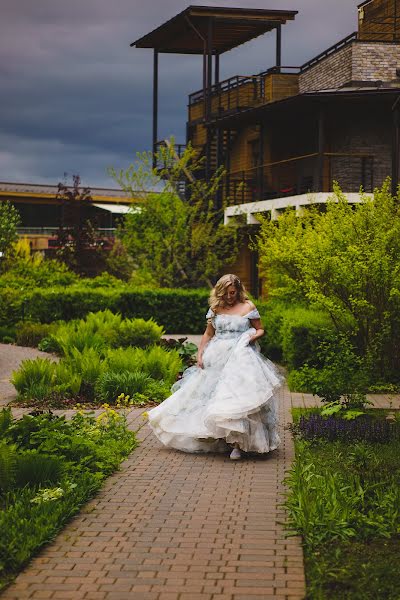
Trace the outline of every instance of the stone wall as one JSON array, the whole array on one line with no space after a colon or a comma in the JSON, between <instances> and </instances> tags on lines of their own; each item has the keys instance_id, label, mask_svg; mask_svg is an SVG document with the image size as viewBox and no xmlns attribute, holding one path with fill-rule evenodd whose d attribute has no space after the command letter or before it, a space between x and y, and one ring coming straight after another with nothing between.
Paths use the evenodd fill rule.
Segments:
<instances>
[{"instance_id":1,"label":"stone wall","mask_svg":"<svg viewBox=\"0 0 400 600\"><path fill-rule=\"evenodd\" d=\"M395 81L400 84L400 80L396 74L396 69L400 67L400 44L364 42L354 40L336 52L331 54L299 75L299 89L301 93L326 89L335 89L351 82L368 81L382 81L386 82Z\"/></svg>"},{"instance_id":2,"label":"stone wall","mask_svg":"<svg viewBox=\"0 0 400 600\"><path fill-rule=\"evenodd\" d=\"M299 74L299 92L301 93L325 89L330 89L339 87L351 80L352 66L352 44L348 44L336 52L331 54L304 72Z\"/></svg>"},{"instance_id":3,"label":"stone wall","mask_svg":"<svg viewBox=\"0 0 400 600\"><path fill-rule=\"evenodd\" d=\"M390 114L380 114L373 118L367 111L351 112L338 115L337 120L332 122L329 134L329 151L335 153L374 155L373 163L367 161L365 165L367 182L369 183L370 168L373 164L373 187L379 187L391 173L391 121ZM361 160L356 157L336 157L331 159L330 178L339 182L343 190L350 192L356 192L361 181ZM366 191L371 191L366 185Z\"/></svg>"},{"instance_id":4,"label":"stone wall","mask_svg":"<svg viewBox=\"0 0 400 600\"><path fill-rule=\"evenodd\" d=\"M352 81L373 81L380 80L385 82L394 81L400 81L396 74L396 69L400 67L400 44L365 42L356 42L352 44Z\"/></svg>"}]
</instances>

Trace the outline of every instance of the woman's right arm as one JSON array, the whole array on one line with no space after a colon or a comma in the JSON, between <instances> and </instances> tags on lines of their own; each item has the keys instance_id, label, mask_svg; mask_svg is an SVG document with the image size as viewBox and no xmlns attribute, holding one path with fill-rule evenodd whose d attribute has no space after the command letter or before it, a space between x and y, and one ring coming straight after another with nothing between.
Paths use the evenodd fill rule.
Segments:
<instances>
[{"instance_id":1,"label":"woman's right arm","mask_svg":"<svg viewBox=\"0 0 400 600\"><path fill-rule=\"evenodd\" d=\"M209 322L203 335L199 346L197 360L197 365L199 368L203 368L203 358L202 360L204 350L206 346L211 339L215 334L215 330L211 322Z\"/></svg>"}]
</instances>

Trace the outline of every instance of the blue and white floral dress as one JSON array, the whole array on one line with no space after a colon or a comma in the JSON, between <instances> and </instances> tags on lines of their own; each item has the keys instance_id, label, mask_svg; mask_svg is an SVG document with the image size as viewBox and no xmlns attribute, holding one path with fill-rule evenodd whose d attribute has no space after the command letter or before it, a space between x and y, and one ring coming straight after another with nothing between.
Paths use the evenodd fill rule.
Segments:
<instances>
[{"instance_id":1,"label":"blue and white floral dress","mask_svg":"<svg viewBox=\"0 0 400 600\"><path fill-rule=\"evenodd\" d=\"M207 452L226 451L229 444L237 443L244 452L266 453L277 448L280 442L277 429L277 392L283 380L274 365L260 353L258 344L248 344L255 331L250 321L261 317L256 309L243 316L231 314L216 314L210 309L205 317L213 323L215 334L205 348L203 355L204 368L191 367L184 372L183 378L172 387L172 395L149 412L149 423L157 438L166 446L189 452Z\"/></svg>"}]
</instances>

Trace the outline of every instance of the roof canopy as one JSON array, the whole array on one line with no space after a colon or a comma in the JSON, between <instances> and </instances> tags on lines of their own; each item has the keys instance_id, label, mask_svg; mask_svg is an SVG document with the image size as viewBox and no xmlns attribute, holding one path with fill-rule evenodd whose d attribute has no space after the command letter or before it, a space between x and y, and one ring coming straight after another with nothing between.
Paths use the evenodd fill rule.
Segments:
<instances>
[{"instance_id":1,"label":"roof canopy","mask_svg":"<svg viewBox=\"0 0 400 600\"><path fill-rule=\"evenodd\" d=\"M162 53L203 54L209 31L210 23L212 28L212 54L221 54L273 29L289 20L293 20L298 11L253 9L199 6L190 6L183 11L156 29L131 44L138 48L152 48Z\"/></svg>"}]
</instances>

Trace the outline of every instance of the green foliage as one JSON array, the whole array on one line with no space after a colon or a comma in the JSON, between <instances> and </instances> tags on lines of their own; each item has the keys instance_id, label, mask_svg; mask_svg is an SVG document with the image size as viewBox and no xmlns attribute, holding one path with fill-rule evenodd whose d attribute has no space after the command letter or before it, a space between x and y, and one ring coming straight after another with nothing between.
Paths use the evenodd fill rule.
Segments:
<instances>
[{"instance_id":1,"label":"green foliage","mask_svg":"<svg viewBox=\"0 0 400 600\"><path fill-rule=\"evenodd\" d=\"M15 487L36 486L47 484L55 484L61 480L64 470L64 462L60 457L43 455L35 451L27 451L19 454L16 462L15 483Z\"/></svg>"},{"instance_id":2,"label":"green foliage","mask_svg":"<svg viewBox=\"0 0 400 600\"><path fill-rule=\"evenodd\" d=\"M118 288L94 288L69 286L65 288L36 289L23 293L10 289L5 290L0 296L0 324L9 324L28 319L35 322L50 323L63 320L68 321L84 317L89 313L108 309L115 313L119 313L124 318L140 318L148 320L157 315L157 321L166 331L173 332L198 333L204 331L205 321L204 317L208 301L209 293L205 290L157 289L133 289L122 286Z\"/></svg>"},{"instance_id":3,"label":"green foliage","mask_svg":"<svg viewBox=\"0 0 400 600\"><path fill-rule=\"evenodd\" d=\"M160 347L154 347L147 350L136 348L109 350L107 354L106 362L108 371L115 373L142 371L154 379L163 380L170 385L175 382L178 374L183 368L182 361L179 355L175 350L167 351Z\"/></svg>"},{"instance_id":4,"label":"green foliage","mask_svg":"<svg viewBox=\"0 0 400 600\"><path fill-rule=\"evenodd\" d=\"M37 347L42 340L50 335L55 328L53 325L49 324L34 323L27 321L23 322L17 323L16 328L17 331L16 340L17 345L22 346L33 347Z\"/></svg>"},{"instance_id":5,"label":"green foliage","mask_svg":"<svg viewBox=\"0 0 400 600\"><path fill-rule=\"evenodd\" d=\"M173 140L159 150L155 157L158 164L164 167L152 169L153 155L149 153L138 154L136 162L125 170L110 170L110 174L124 190L137 197L137 189L147 192L132 212L125 217L122 240L135 264L135 268L150 274L158 286L197 287L204 284L211 287L211 279L215 277L223 266L233 263L239 251L238 231L236 227L223 226L223 209L215 209L215 198L222 183L223 171L219 170L206 182L196 176L196 172L204 166L198 156L198 152L189 145L179 158L176 153ZM179 183L186 181L185 199L179 195ZM151 192L157 187L162 189L157 193Z\"/></svg>"},{"instance_id":6,"label":"green foliage","mask_svg":"<svg viewBox=\"0 0 400 600\"><path fill-rule=\"evenodd\" d=\"M30 385L38 383L50 386L52 382L55 370L55 363L48 359L38 358L33 360L29 359L22 361L19 370L12 373L11 382L14 386L19 394L24 395L28 390Z\"/></svg>"},{"instance_id":7,"label":"green foliage","mask_svg":"<svg viewBox=\"0 0 400 600\"><path fill-rule=\"evenodd\" d=\"M153 319L146 320L138 318L130 320L126 319L121 324L117 331L113 345L120 347L134 346L144 348L153 345L159 341L164 332L163 327L158 325Z\"/></svg>"},{"instance_id":8,"label":"green foliage","mask_svg":"<svg viewBox=\"0 0 400 600\"><path fill-rule=\"evenodd\" d=\"M78 281L78 276L68 269L64 264L52 259L43 259L42 255L38 253L31 255L30 253L21 256L17 255L12 262L7 263L7 269L0 277L0 289L4 290L5 288L18 289L21 294L21 291L28 292L33 288L46 288L56 286L68 286Z\"/></svg>"},{"instance_id":9,"label":"green foliage","mask_svg":"<svg viewBox=\"0 0 400 600\"><path fill-rule=\"evenodd\" d=\"M329 315L336 330L343 333L353 331L358 354L367 357L371 378L395 382L399 380L400 366L399 339L400 331L400 202L389 194L389 181L379 190L375 190L373 199L363 197L361 204L351 206L337 185L331 200L326 204L326 212L322 213L311 206L300 218L288 210L275 222L265 220L262 225L259 240L260 263L261 273L266 277L270 296L293 301L303 300L307 304L318 307Z\"/></svg>"},{"instance_id":10,"label":"green foliage","mask_svg":"<svg viewBox=\"0 0 400 600\"><path fill-rule=\"evenodd\" d=\"M23 361L18 371L14 371L12 375L11 382L17 390L19 398L24 399L43 400L51 394L61 398L71 395L73 398L78 394L81 384L81 377L75 373L72 367L65 363L59 363L53 362L48 359L37 358L33 360L28 359Z\"/></svg>"},{"instance_id":11,"label":"green foliage","mask_svg":"<svg viewBox=\"0 0 400 600\"><path fill-rule=\"evenodd\" d=\"M145 395L151 382L151 378L143 371L126 371L122 372L106 372L102 375L100 377L96 385L96 397L105 402L110 403L114 403L120 394L124 394L133 397L137 394L141 394Z\"/></svg>"},{"instance_id":12,"label":"green foliage","mask_svg":"<svg viewBox=\"0 0 400 600\"><path fill-rule=\"evenodd\" d=\"M0 410L0 438L4 436L10 426L12 422L12 415L11 408L9 407L5 407Z\"/></svg>"},{"instance_id":13,"label":"green foliage","mask_svg":"<svg viewBox=\"0 0 400 600\"><path fill-rule=\"evenodd\" d=\"M317 350L318 346L323 342L332 337L332 325L328 316L322 311L295 304L289 304L275 300L264 303L259 303L259 309L265 332L265 336L260 341L262 352L271 359L285 363L291 370L298 368L306 363L317 366L321 365Z\"/></svg>"},{"instance_id":14,"label":"green foliage","mask_svg":"<svg viewBox=\"0 0 400 600\"><path fill-rule=\"evenodd\" d=\"M304 389L320 397L323 402L329 403L329 407L326 407L326 415L338 413L341 409L355 409L362 408L366 402L366 394L368 387L368 376L365 366L365 360L356 354L354 347L348 337L340 335L326 339L318 345L316 351L316 357L321 369L306 364L296 372L295 377L291 377L290 384L297 383L299 389Z\"/></svg>"},{"instance_id":15,"label":"green foliage","mask_svg":"<svg viewBox=\"0 0 400 600\"><path fill-rule=\"evenodd\" d=\"M0 204L0 252L2 253L2 257L0 260L0 267L2 270L4 262L11 257L13 249L13 245L16 241L18 237L17 232L17 228L20 223L20 216L18 210L8 201L5 202L1 201Z\"/></svg>"},{"instance_id":16,"label":"green foliage","mask_svg":"<svg viewBox=\"0 0 400 600\"><path fill-rule=\"evenodd\" d=\"M16 340L16 330L15 326L0 326L0 342L3 343L14 343Z\"/></svg>"},{"instance_id":17,"label":"green foliage","mask_svg":"<svg viewBox=\"0 0 400 600\"><path fill-rule=\"evenodd\" d=\"M25 415L22 419L13 421L7 428L5 440L0 443L0 491L2 508L0 515L0 588L23 566L40 547L52 539L64 523L79 510L80 506L99 489L105 476L117 468L120 462L136 445L135 435L127 429L126 417L107 410L96 418L89 413L77 413L69 422L63 417L56 417L50 413L35 416ZM8 443L8 455L2 450ZM9 479L4 480L4 472Z\"/></svg>"},{"instance_id":18,"label":"green foliage","mask_svg":"<svg viewBox=\"0 0 400 600\"><path fill-rule=\"evenodd\" d=\"M129 254L125 245L116 237L111 250L108 254L106 260L106 269L109 274L118 280L129 281L130 278L134 269L134 262L132 258Z\"/></svg>"},{"instance_id":19,"label":"green foliage","mask_svg":"<svg viewBox=\"0 0 400 600\"><path fill-rule=\"evenodd\" d=\"M8 491L13 488L15 481L17 465L17 446L13 444L7 444L4 440L0 440L0 495Z\"/></svg>"},{"instance_id":20,"label":"green foliage","mask_svg":"<svg viewBox=\"0 0 400 600\"><path fill-rule=\"evenodd\" d=\"M400 524L400 514L398 509L400 497L398 482L400 474L400 442L396 440L386 444L335 442L312 442L296 441L296 457L286 481L290 489L286 504L289 514L290 532L302 535L306 561L307 597L323 600L327 598L361 599L389 598L394 599L398 597L398 573L389 566L393 563L399 566L398 535Z\"/></svg>"},{"instance_id":21,"label":"green foliage","mask_svg":"<svg viewBox=\"0 0 400 600\"><path fill-rule=\"evenodd\" d=\"M354 445L339 442L333 443L310 444L303 441L297 443L297 459L291 470L287 481L291 489L288 505L292 525L296 531L302 534L309 548L337 539L345 540L355 536L365 540L375 537L389 537L398 533L400 525L400 515L398 508L400 497L400 490L398 483L400 443L395 441L385 445L369 445L365 442L359 442ZM389 465L383 462L389 459Z\"/></svg>"},{"instance_id":22,"label":"green foliage","mask_svg":"<svg viewBox=\"0 0 400 600\"><path fill-rule=\"evenodd\" d=\"M178 354L181 358L184 366L186 367L193 366L196 361L196 357L198 350L197 345L191 342L187 342L187 338L185 337L176 339L172 338L163 338L160 342L160 346L166 349L172 350L176 350Z\"/></svg>"}]
</instances>

